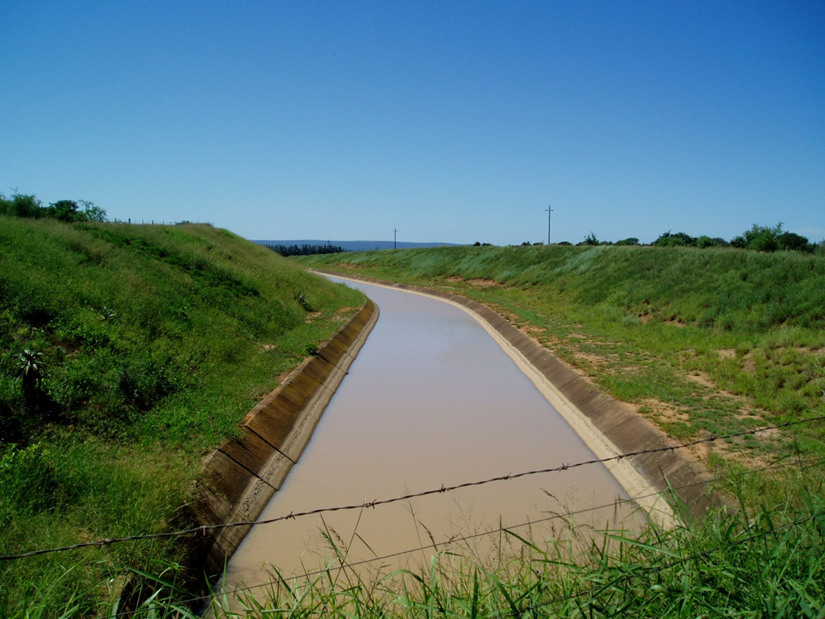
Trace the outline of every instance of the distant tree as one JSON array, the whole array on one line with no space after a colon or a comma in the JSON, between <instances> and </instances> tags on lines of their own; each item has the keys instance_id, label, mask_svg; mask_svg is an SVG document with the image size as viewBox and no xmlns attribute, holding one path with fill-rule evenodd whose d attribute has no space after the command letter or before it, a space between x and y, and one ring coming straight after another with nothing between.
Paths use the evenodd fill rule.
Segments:
<instances>
[{"instance_id":1,"label":"distant tree","mask_svg":"<svg viewBox=\"0 0 825 619\"><path fill-rule=\"evenodd\" d=\"M79 203L84 209L83 213L87 221L100 222L107 222L106 211L102 208L90 201L80 200Z\"/></svg>"},{"instance_id":2,"label":"distant tree","mask_svg":"<svg viewBox=\"0 0 825 619\"><path fill-rule=\"evenodd\" d=\"M589 235L585 236L583 241L577 244L577 246L597 246L601 244L594 233L592 231Z\"/></svg>"},{"instance_id":3,"label":"distant tree","mask_svg":"<svg viewBox=\"0 0 825 619\"><path fill-rule=\"evenodd\" d=\"M635 246L640 245L639 239L635 237L628 237L630 238L623 239L616 242L615 245L630 246Z\"/></svg>"},{"instance_id":4,"label":"distant tree","mask_svg":"<svg viewBox=\"0 0 825 619\"><path fill-rule=\"evenodd\" d=\"M0 195L0 214L2 214L19 217L34 218L42 217L46 214L41 202L33 195L20 194L16 192L8 199Z\"/></svg>"},{"instance_id":5,"label":"distant tree","mask_svg":"<svg viewBox=\"0 0 825 619\"><path fill-rule=\"evenodd\" d=\"M804 236L791 232L784 232L777 237L778 244L780 250L788 250L799 251L807 253L813 253L815 246Z\"/></svg>"},{"instance_id":6,"label":"distant tree","mask_svg":"<svg viewBox=\"0 0 825 619\"><path fill-rule=\"evenodd\" d=\"M572 243L568 241L561 241L557 243L556 244L556 245L565 246L572 246Z\"/></svg>"},{"instance_id":7,"label":"distant tree","mask_svg":"<svg viewBox=\"0 0 825 619\"><path fill-rule=\"evenodd\" d=\"M289 246L278 244L276 245L266 245L267 248L286 257L300 255L325 254L341 253L345 251L342 247L330 245L314 245L304 244L300 247L294 244Z\"/></svg>"},{"instance_id":8,"label":"distant tree","mask_svg":"<svg viewBox=\"0 0 825 619\"><path fill-rule=\"evenodd\" d=\"M79 210L79 205L74 200L61 200L49 205L46 209L46 216L65 222L70 223L78 221L85 221L85 214Z\"/></svg>"},{"instance_id":9,"label":"distant tree","mask_svg":"<svg viewBox=\"0 0 825 619\"><path fill-rule=\"evenodd\" d=\"M799 235L782 231L783 223L779 222L775 227L767 227L754 224L751 229L731 240L730 244L734 247L759 251L770 252L782 249L801 249L807 252L808 239Z\"/></svg>"},{"instance_id":10,"label":"distant tree","mask_svg":"<svg viewBox=\"0 0 825 619\"><path fill-rule=\"evenodd\" d=\"M683 232L673 233L668 231L656 239L652 244L653 246L664 247L689 246L696 246L697 239Z\"/></svg>"},{"instance_id":11,"label":"distant tree","mask_svg":"<svg viewBox=\"0 0 825 619\"><path fill-rule=\"evenodd\" d=\"M60 200L46 207L33 195L20 194L16 192L10 199L0 194L0 214L19 217L32 218L48 217L69 223L83 221L106 222L106 211L92 202L83 200L78 202L71 200ZM83 210L79 209L82 204Z\"/></svg>"}]
</instances>

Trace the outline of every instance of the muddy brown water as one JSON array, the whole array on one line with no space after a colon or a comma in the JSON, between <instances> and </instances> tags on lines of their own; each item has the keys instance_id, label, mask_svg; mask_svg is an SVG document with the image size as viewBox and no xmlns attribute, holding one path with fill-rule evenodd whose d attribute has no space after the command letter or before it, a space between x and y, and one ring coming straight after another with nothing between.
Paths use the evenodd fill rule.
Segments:
<instances>
[{"instance_id":1,"label":"muddy brown water","mask_svg":"<svg viewBox=\"0 0 825 619\"><path fill-rule=\"evenodd\" d=\"M322 418L299 461L259 518L266 519L320 508L363 503L457 484L593 459L594 455L487 332L465 311L436 299L348 280L347 285L361 289L380 306L380 318ZM419 566L441 550L475 554L484 561L496 547L514 541L510 536L484 535L504 525L523 535L545 540L564 534L565 519L545 520L557 513L607 506L574 516L575 523L615 529L628 521L628 509L612 503L628 497L606 468L599 464L553 473L529 476L372 508L306 517L253 527L228 564L224 590L266 582L273 567L283 576L337 564L341 558L367 572ZM431 545L438 545L410 553L406 551Z\"/></svg>"}]
</instances>

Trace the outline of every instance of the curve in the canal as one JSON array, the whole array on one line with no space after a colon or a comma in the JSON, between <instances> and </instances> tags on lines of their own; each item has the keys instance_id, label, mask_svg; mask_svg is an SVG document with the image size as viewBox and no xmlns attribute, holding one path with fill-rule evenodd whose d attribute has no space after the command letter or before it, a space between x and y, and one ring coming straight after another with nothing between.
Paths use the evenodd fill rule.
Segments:
<instances>
[{"instance_id":1,"label":"curve in the canal","mask_svg":"<svg viewBox=\"0 0 825 619\"><path fill-rule=\"evenodd\" d=\"M323 507L361 503L454 484L592 459L594 454L525 373L525 368L465 310L439 300L351 280L348 284L364 291L380 307L380 318L324 414L299 462L261 515L261 519ZM511 540L483 532L533 522L518 529L520 534L547 540L568 529L571 518L546 520L551 515L606 505L573 520L603 528L621 526L631 511L619 504L629 496L605 465L597 464L559 473L526 477L359 511L338 512L253 527L228 564L223 590L267 581L273 568L283 575L341 562L361 563L366 571L418 565L440 550L462 551L484 561ZM413 554L404 551L425 546L431 546ZM463 542L455 539L482 533Z\"/></svg>"}]
</instances>

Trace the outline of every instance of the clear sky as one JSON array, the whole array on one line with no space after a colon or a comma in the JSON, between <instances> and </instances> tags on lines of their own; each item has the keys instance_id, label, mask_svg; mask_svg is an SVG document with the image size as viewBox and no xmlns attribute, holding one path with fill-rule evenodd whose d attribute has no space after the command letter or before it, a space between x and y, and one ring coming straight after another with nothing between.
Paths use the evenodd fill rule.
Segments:
<instances>
[{"instance_id":1,"label":"clear sky","mask_svg":"<svg viewBox=\"0 0 825 619\"><path fill-rule=\"evenodd\" d=\"M90 199L119 219L208 221L251 239L389 240L397 227L399 241L514 244L547 240L547 205L553 205L552 240L579 242L589 233L613 241L633 236L648 243L667 230L731 238L752 226L778 223L815 241L825 239L825 3L818 1L516 1L178 2L171 1L17 2L0 0L0 193L35 193L45 204L61 199Z\"/></svg>"}]
</instances>

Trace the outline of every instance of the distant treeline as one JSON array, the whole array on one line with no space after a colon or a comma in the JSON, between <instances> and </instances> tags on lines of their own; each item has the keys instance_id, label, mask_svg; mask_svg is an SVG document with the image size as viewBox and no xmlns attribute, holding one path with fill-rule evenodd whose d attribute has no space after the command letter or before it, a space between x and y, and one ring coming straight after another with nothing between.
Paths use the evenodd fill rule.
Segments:
<instances>
[{"instance_id":1,"label":"distant treeline","mask_svg":"<svg viewBox=\"0 0 825 619\"><path fill-rule=\"evenodd\" d=\"M718 247L730 247L768 252L788 250L810 253L825 251L825 243L818 244L810 242L808 238L792 232L783 231L783 222L773 227L766 227L755 224L747 231L728 241L722 238L705 236L694 237L682 232L673 233L669 231L662 234L649 245L659 247L694 247L702 249ZM638 238L632 237L615 242L599 240L592 231L584 240L575 245L580 246L617 245L643 245ZM563 241L557 245L574 245L569 242ZM528 241L521 245L532 245ZM543 243L532 243L540 245Z\"/></svg>"},{"instance_id":2,"label":"distant treeline","mask_svg":"<svg viewBox=\"0 0 825 619\"><path fill-rule=\"evenodd\" d=\"M272 245L267 244L264 246L284 256L298 256L320 254L332 254L345 252L346 250L339 246L329 245L316 245L304 244L299 247L298 245L292 245L288 246L280 244Z\"/></svg>"},{"instance_id":3,"label":"distant treeline","mask_svg":"<svg viewBox=\"0 0 825 619\"><path fill-rule=\"evenodd\" d=\"M29 218L52 218L66 222L91 221L106 222L106 211L92 202L83 200L76 201L72 200L60 200L45 207L40 200L33 195L27 195L15 193L9 199L0 193L0 215L6 215Z\"/></svg>"},{"instance_id":4,"label":"distant treeline","mask_svg":"<svg viewBox=\"0 0 825 619\"><path fill-rule=\"evenodd\" d=\"M813 243L806 237L783 229L783 222L773 227L768 227L755 224L750 229L728 241L720 237L701 236L695 237L683 232L664 232L649 246L666 247L694 247L702 249L720 247L730 247L767 252L791 250L806 253L825 253L825 242ZM0 193L0 214L28 218L51 218L70 223L88 221L107 222L106 211L92 202L84 200L60 200L46 206L35 196L15 192L9 199ZM309 244L296 245L265 244L265 246L283 256L297 256L341 253L346 251L343 247L327 244L323 245ZM576 246L621 245L645 245L634 236L614 242L599 240L592 231ZM560 241L557 245L574 245L567 241ZM544 244L524 242L523 246ZM490 243L475 242L476 247Z\"/></svg>"}]
</instances>

